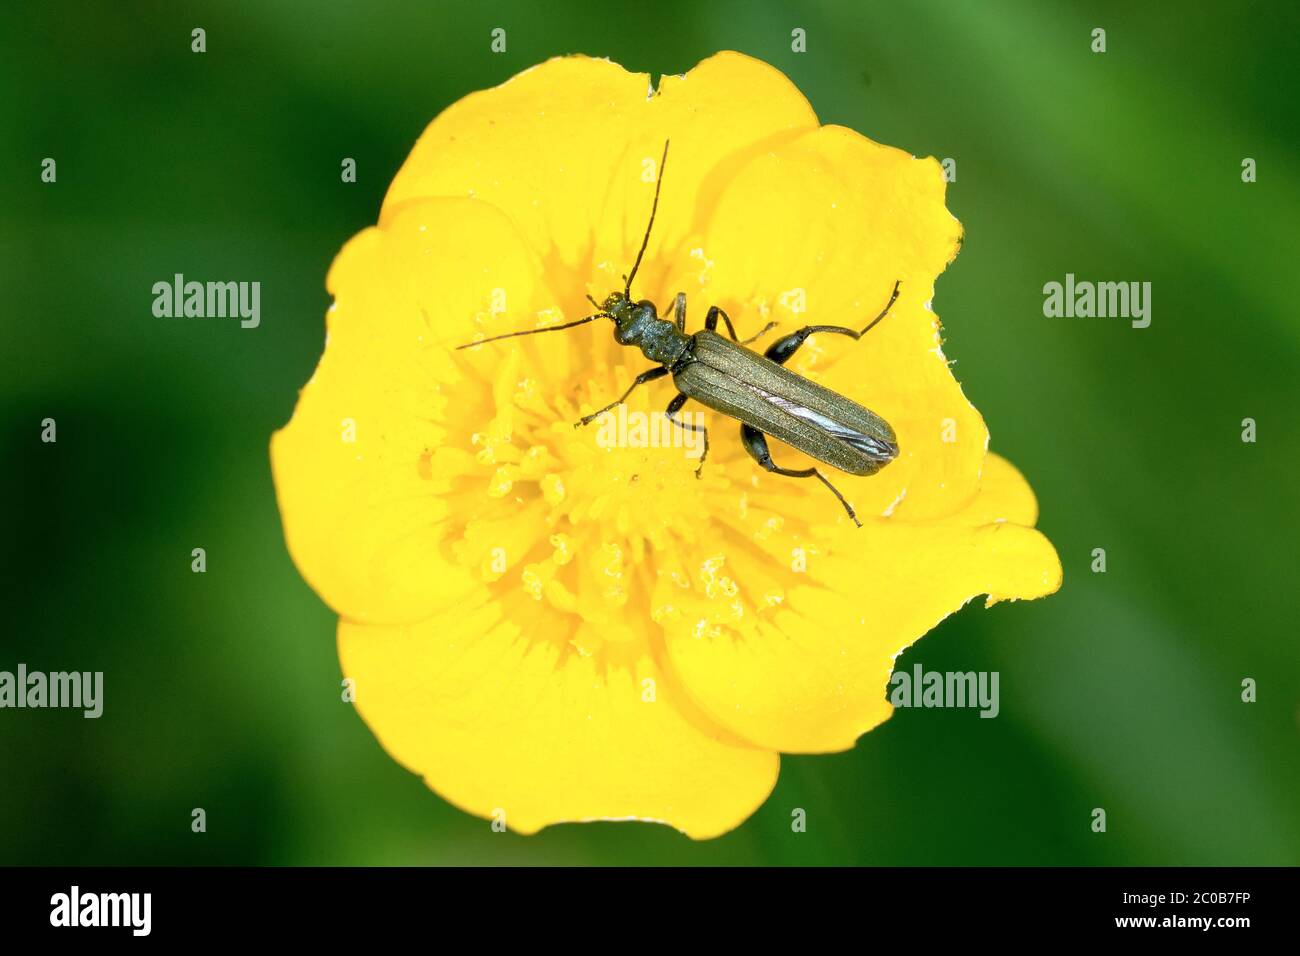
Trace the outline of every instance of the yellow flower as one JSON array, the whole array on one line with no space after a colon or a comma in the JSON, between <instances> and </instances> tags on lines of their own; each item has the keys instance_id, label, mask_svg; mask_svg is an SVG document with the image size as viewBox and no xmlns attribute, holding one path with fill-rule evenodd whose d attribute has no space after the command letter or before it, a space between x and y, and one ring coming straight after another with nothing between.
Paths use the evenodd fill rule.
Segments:
<instances>
[{"instance_id":1,"label":"yellow flower","mask_svg":"<svg viewBox=\"0 0 1300 956\"><path fill-rule=\"evenodd\" d=\"M720 53L648 93L649 77L585 56L554 59L452 105L428 127L390 187L378 223L347 243L328 274L332 305L324 353L287 426L272 438L273 471L288 547L303 576L338 615L342 672L355 681L356 707L388 752L455 805L526 834L562 820L659 820L699 839L737 827L775 786L780 752L841 751L892 713L885 692L895 656L972 597L1036 599L1058 588L1062 570L1051 544L1035 529L1037 502L1021 474L987 449L987 428L951 375L930 305L936 277L956 253L962 229L946 209L940 167L836 126L821 126L802 94L776 69L736 53ZM700 480L681 447L607 447L574 420L614 400L649 362L636 350L615 345L606 322L454 352L473 338L573 321L623 283L646 227L663 142L672 141L655 228L632 294L666 306L678 290L688 293L688 331L699 328L709 304L726 309L743 338L775 319L781 334L815 322L862 328L885 304L896 279L902 294L888 317L862 340L814 335L788 366L880 413L897 431L901 456L872 478L831 474L866 525L859 531L821 485L765 473L741 450L736 422L710 414L712 448ZM633 392L630 411L660 413L674 392L665 380ZM777 464L807 468L809 459L773 442Z\"/></svg>"}]
</instances>

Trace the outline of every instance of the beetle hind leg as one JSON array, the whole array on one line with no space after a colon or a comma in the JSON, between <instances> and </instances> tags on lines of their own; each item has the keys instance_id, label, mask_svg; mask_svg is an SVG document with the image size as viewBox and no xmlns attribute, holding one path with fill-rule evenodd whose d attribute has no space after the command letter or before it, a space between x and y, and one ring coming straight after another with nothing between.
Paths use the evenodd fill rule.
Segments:
<instances>
[{"instance_id":1,"label":"beetle hind leg","mask_svg":"<svg viewBox=\"0 0 1300 956\"><path fill-rule=\"evenodd\" d=\"M770 472L789 477L804 478L815 477L833 493L856 526L860 528L862 525L848 501L842 495L818 469L814 468L799 470L782 468L776 465L771 458L766 435L758 429L746 424L741 426L741 439L745 449L761 467Z\"/></svg>"}]
</instances>

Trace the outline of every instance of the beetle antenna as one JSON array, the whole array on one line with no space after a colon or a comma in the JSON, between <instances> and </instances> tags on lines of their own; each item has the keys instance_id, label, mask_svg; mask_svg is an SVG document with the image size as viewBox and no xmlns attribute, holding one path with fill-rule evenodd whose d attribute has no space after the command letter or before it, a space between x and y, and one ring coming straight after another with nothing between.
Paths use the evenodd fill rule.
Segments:
<instances>
[{"instance_id":1,"label":"beetle antenna","mask_svg":"<svg viewBox=\"0 0 1300 956\"><path fill-rule=\"evenodd\" d=\"M582 319L559 325L498 335L479 340L455 347L455 350L461 350L487 343L507 338L562 330L571 328L591 322L601 318L614 318L609 313L601 312Z\"/></svg>"},{"instance_id":2,"label":"beetle antenna","mask_svg":"<svg viewBox=\"0 0 1300 956\"><path fill-rule=\"evenodd\" d=\"M655 217L669 144L666 139L659 168L651 215L641 246L630 274L626 277L624 299L630 299L630 286L637 272L648 243Z\"/></svg>"}]
</instances>

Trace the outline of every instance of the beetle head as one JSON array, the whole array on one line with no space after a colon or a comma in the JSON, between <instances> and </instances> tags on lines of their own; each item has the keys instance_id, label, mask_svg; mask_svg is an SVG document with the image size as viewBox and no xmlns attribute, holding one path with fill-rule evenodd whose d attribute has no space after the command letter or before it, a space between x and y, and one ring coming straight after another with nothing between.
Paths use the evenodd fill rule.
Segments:
<instances>
[{"instance_id":1,"label":"beetle head","mask_svg":"<svg viewBox=\"0 0 1300 956\"><path fill-rule=\"evenodd\" d=\"M618 292L611 292L600 306L601 310L613 317L616 322L621 322L627 314L631 311L632 303L624 293Z\"/></svg>"}]
</instances>

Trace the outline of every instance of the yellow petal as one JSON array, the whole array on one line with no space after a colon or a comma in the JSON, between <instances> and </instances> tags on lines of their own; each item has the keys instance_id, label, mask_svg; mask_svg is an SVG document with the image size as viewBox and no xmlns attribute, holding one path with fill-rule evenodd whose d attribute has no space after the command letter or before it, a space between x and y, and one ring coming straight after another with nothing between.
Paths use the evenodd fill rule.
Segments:
<instances>
[{"instance_id":1,"label":"yellow petal","mask_svg":"<svg viewBox=\"0 0 1300 956\"><path fill-rule=\"evenodd\" d=\"M548 300L539 293L539 269L502 213L479 201L442 199L410 204L383 229L368 229L349 242L331 268L328 285L336 300L329 313L325 352L314 375L302 391L292 421L272 438L272 468L288 547L302 574L326 602L346 617L373 622L417 621L459 599L472 585L472 578L442 552L447 520L477 508L478 494L465 501L460 475L474 451L473 434L485 425L485 396L462 389L464 354L449 351L448 337L470 338L476 328L534 327Z\"/></svg>"},{"instance_id":2,"label":"yellow petal","mask_svg":"<svg viewBox=\"0 0 1300 956\"><path fill-rule=\"evenodd\" d=\"M761 804L775 784L779 760L775 753L742 745L694 715L694 709L647 654L634 648L598 661L530 629L527 614L504 614L499 604L463 608L416 625L393 627L340 624L339 644L343 673L355 681L356 707L389 754L462 810L490 819L499 817L513 831L527 834L557 822L631 818L666 823L697 839L715 836L736 826Z\"/></svg>"},{"instance_id":3,"label":"yellow petal","mask_svg":"<svg viewBox=\"0 0 1300 956\"><path fill-rule=\"evenodd\" d=\"M820 752L848 749L857 737L891 715L885 691L895 656L974 596L988 594L990 601L1037 598L1056 591L1061 581L1061 564L1049 541L1036 530L1001 519L1025 518L1034 512L1033 495L1019 473L1003 459L990 454L980 490L969 506L951 517L918 523L885 518L868 522L861 531L844 531L823 543L821 552L806 556L806 570L786 577L797 580L776 604L715 631L692 627L690 618L667 626L667 645L671 667L707 714L751 743L785 752ZM761 584L751 593L747 568L732 572L743 596L757 605Z\"/></svg>"},{"instance_id":4,"label":"yellow petal","mask_svg":"<svg viewBox=\"0 0 1300 956\"><path fill-rule=\"evenodd\" d=\"M729 51L703 61L684 77L664 77L657 95L650 95L651 76L628 72L610 61L578 56L556 58L521 73L500 86L467 96L437 117L423 133L386 195L381 224L410 200L430 196L472 196L502 209L544 261L558 299L569 293L580 299L600 268L605 284L594 284L601 298L630 266L645 231L664 141L672 138L668 171L643 278L648 295L662 270L708 208L707 198L763 143L790 131L815 127L816 119L806 100L784 75L760 61Z\"/></svg>"}]
</instances>

